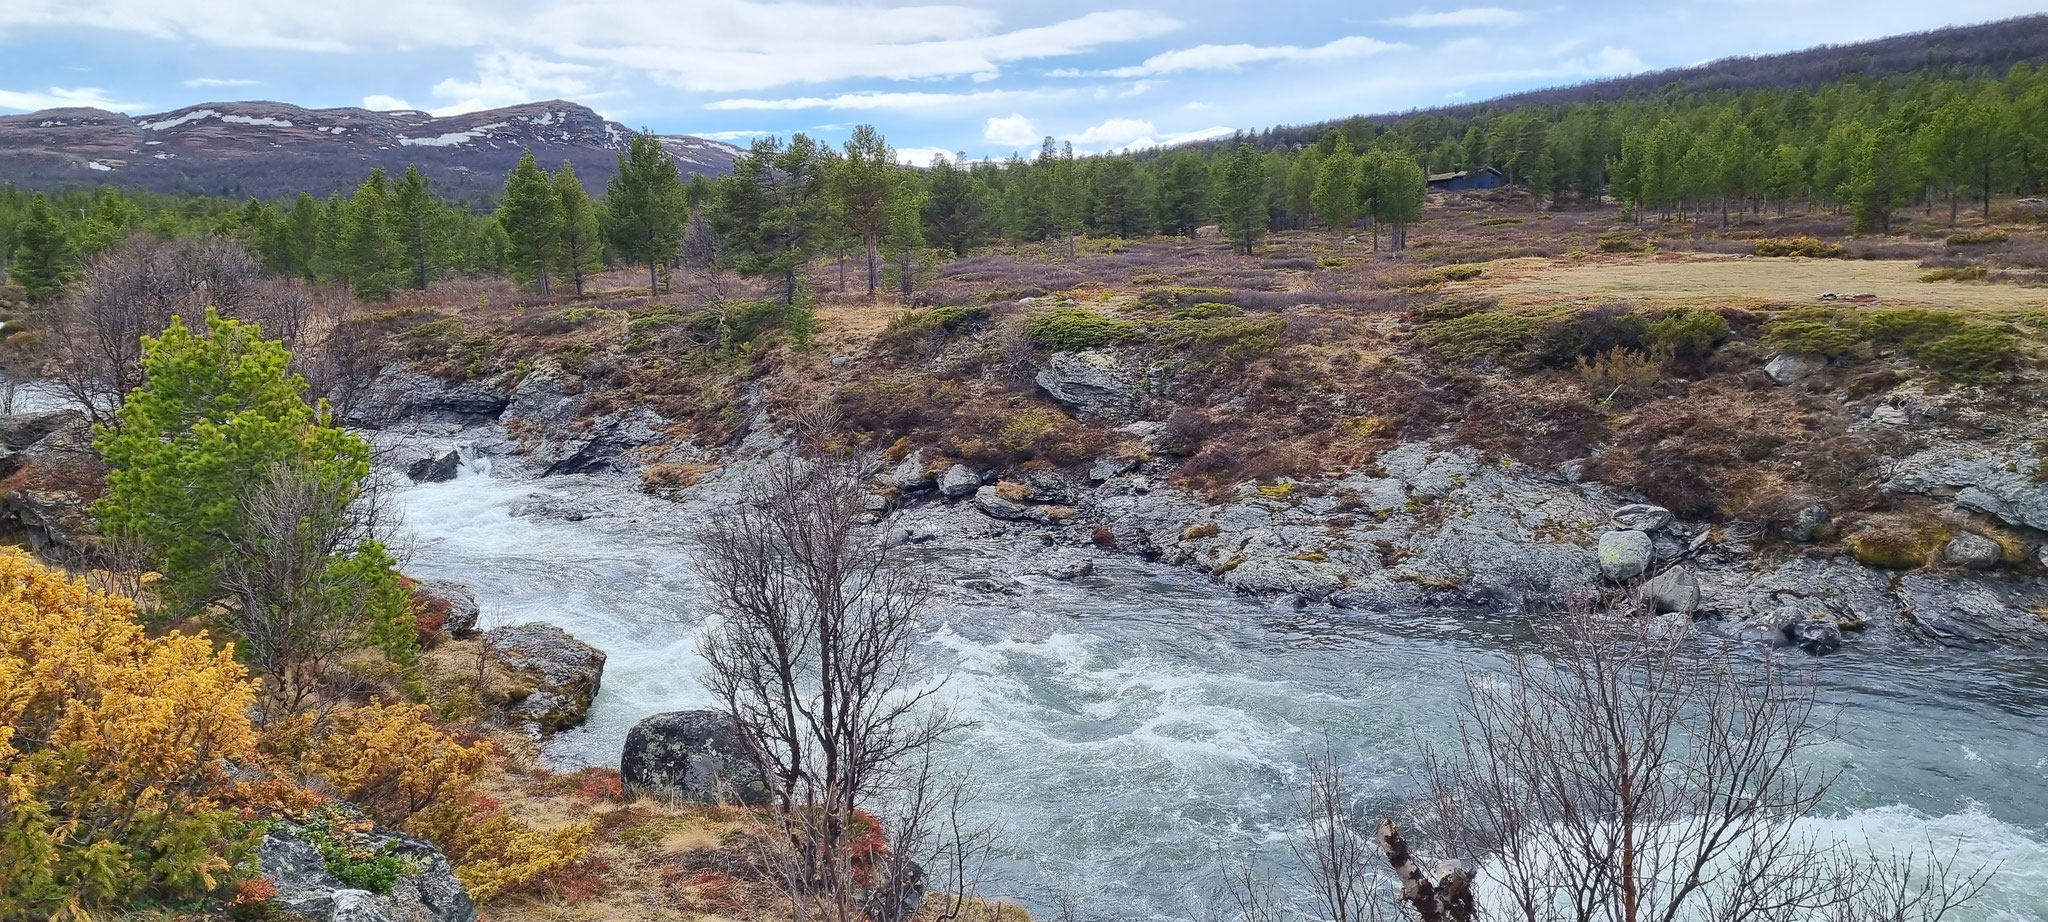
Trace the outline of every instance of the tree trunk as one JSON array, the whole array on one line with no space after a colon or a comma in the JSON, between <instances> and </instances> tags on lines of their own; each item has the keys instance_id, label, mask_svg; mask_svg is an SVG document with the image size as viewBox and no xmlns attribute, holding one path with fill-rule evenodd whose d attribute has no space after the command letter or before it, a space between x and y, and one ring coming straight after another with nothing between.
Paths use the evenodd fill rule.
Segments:
<instances>
[{"instance_id":1,"label":"tree trunk","mask_svg":"<svg viewBox=\"0 0 2048 922\"><path fill-rule=\"evenodd\" d=\"M881 277L880 257L878 243L878 235L871 234L864 237L867 265L867 293L872 298L878 291L880 287Z\"/></svg>"}]
</instances>

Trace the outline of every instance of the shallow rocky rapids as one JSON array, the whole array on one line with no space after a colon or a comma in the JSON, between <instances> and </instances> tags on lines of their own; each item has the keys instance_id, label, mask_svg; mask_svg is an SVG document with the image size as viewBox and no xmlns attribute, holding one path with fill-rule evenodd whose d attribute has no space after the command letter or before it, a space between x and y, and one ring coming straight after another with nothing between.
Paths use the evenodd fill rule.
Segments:
<instances>
[{"instance_id":1,"label":"shallow rocky rapids","mask_svg":"<svg viewBox=\"0 0 2048 922\"><path fill-rule=\"evenodd\" d=\"M1163 487L1156 471L1109 461L1085 478L1001 478L903 466L882 476L909 504L882 528L945 587L922 642L945 700L978 723L946 749L948 764L973 766L978 816L1002 828L1001 859L987 888L1044 909L1061 892L1121 919L1201 918L1219 867L1245 861L1283 868L1304 753L1329 735L1368 805L1402 797L1418 764L1417 740L1442 740L1467 670L1489 670L1520 633L1509 613L1546 592L1598 579L1602 534L1639 531L1650 545L1645 570L1687 573L1660 590L1670 623L1821 651L1825 699L1843 708L1843 738L1820 757L1844 775L1813 831L1887 851L1936 845L2003 868L1976 920L2037 920L2048 905L2048 807L2037 795L2048 780L2048 670L2035 628L2013 616L2041 598L2039 581L1953 571L1892 575L1837 558L1760 562L1747 541L1664 519L1560 473L1481 464L1462 453L1409 444L1331 490L1280 497L1253 489L1217 505ZM449 419L379 436L401 468L433 446L461 446L459 477L397 489L413 542L409 572L469 585L482 605L481 629L538 620L556 624L608 656L588 722L546 738L545 756L560 765L617 764L629 728L651 714L710 706L695 648L706 617L689 563L691 527L703 510L736 497L748 464L735 461L671 500L641 495L634 480L610 473L536 477L578 453L624 475L633 459L603 444L640 420L597 420L568 443L522 458L507 428ZM773 437L759 432L723 459L772 451ZM1929 614L1953 608L1985 623Z\"/></svg>"}]
</instances>

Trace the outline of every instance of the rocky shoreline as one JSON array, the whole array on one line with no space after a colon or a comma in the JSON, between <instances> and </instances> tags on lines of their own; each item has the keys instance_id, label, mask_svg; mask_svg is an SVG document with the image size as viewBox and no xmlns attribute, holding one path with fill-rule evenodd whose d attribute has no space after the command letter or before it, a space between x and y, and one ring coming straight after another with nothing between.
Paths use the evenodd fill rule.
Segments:
<instances>
[{"instance_id":1,"label":"rocky shoreline","mask_svg":"<svg viewBox=\"0 0 2048 922\"><path fill-rule=\"evenodd\" d=\"M1964 528L1948 538L1937 566L1907 570L1872 567L1838 547L1811 543L1830 526L1825 508L1807 509L1793 526L1775 531L1675 519L1669 512L1581 477L1582 464L1542 470L1510 461L1488 463L1464 447L1408 441L1382 453L1372 467L1316 483L1240 484L1232 495L1215 501L1169 485L1173 462L1159 449L1160 423L1131 422L1116 430L1139 452L1101 458L1085 471L981 471L911 452L878 470L869 504L887 519L885 540L909 544L1005 536L1018 542L1008 576L1068 579L1086 575L1098 554L1126 554L1205 573L1231 591L1367 611L1445 610L1517 617L1593 589L1627 597L1667 622L1820 653L1848 643L1938 643L1957 648L2048 647L2048 581L2038 576L2048 550L2030 543L2016 560L2011 549ZM683 462L704 470L691 485L662 488L672 499L708 505L736 501L751 466L790 450L779 434L756 421L735 445L704 447L667 441L664 421L644 407L586 419L572 378L540 368L507 388L472 382L453 386L394 367L354 422L394 434L395 466L428 465L434 473L453 473L445 454L455 447L511 476L610 475L627 484L649 465ZM2034 533L2048 523L2048 484L2033 477L2044 461L2016 441L1998 458L1959 445L1918 453L1892 465L1885 488L1954 503L1957 512ZM967 588L1004 593L1000 576ZM530 514L573 516L574 510L533 509Z\"/></svg>"}]
</instances>

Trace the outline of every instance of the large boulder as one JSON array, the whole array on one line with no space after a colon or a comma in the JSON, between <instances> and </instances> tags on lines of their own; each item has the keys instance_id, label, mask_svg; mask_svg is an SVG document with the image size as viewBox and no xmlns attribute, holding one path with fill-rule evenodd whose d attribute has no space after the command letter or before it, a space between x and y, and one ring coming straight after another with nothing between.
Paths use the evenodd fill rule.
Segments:
<instances>
[{"instance_id":1,"label":"large boulder","mask_svg":"<svg viewBox=\"0 0 2048 922\"><path fill-rule=\"evenodd\" d=\"M1819 356L1796 353L1780 353L1769 359L1764 367L1765 374L1774 382L1781 385L1790 385L1802 379L1818 373L1826 368L1828 359Z\"/></svg>"},{"instance_id":2,"label":"large boulder","mask_svg":"<svg viewBox=\"0 0 2048 922\"><path fill-rule=\"evenodd\" d=\"M435 450L411 463L407 468L407 477L415 483L435 483L453 481L459 473L461 460L459 450L451 447Z\"/></svg>"},{"instance_id":3,"label":"large boulder","mask_svg":"<svg viewBox=\"0 0 2048 922\"><path fill-rule=\"evenodd\" d=\"M693 710L657 714L640 721L628 733L621 756L620 770L625 790L682 802L764 804L769 800L769 788L749 754L739 724L729 715L719 711Z\"/></svg>"},{"instance_id":4,"label":"large boulder","mask_svg":"<svg viewBox=\"0 0 2048 922\"><path fill-rule=\"evenodd\" d=\"M573 637L561 628L543 622L499 627L484 634L489 656L531 690L507 707L506 719L516 725L528 725L542 732L553 732L582 723L599 688L606 657L602 651Z\"/></svg>"},{"instance_id":5,"label":"large boulder","mask_svg":"<svg viewBox=\"0 0 2048 922\"><path fill-rule=\"evenodd\" d=\"M409 867L386 893L378 894L350 886L330 872L318 848L304 838L302 830L288 823L280 823L266 833L255 850L259 873L273 882L277 891L270 901L285 912L318 922L477 922L477 910L446 857L426 840L379 830L353 834L354 845L374 851L382 850L406 860Z\"/></svg>"},{"instance_id":6,"label":"large boulder","mask_svg":"<svg viewBox=\"0 0 2048 922\"><path fill-rule=\"evenodd\" d=\"M935 479L928 470L922 451L913 451L883 475L882 480L888 486L905 493L918 492L934 487Z\"/></svg>"},{"instance_id":7,"label":"large boulder","mask_svg":"<svg viewBox=\"0 0 2048 922\"><path fill-rule=\"evenodd\" d=\"M1699 608L1701 592L1698 580L1690 569L1681 564L1669 568L1647 582L1644 587L1644 596L1654 609L1654 613L1672 613L1691 614Z\"/></svg>"},{"instance_id":8,"label":"large boulder","mask_svg":"<svg viewBox=\"0 0 2048 922\"><path fill-rule=\"evenodd\" d=\"M1613 530L1602 533L1598 545L1599 565L1603 578L1616 582L1623 582L1641 577L1647 570L1654 554L1654 544L1647 533L1637 530Z\"/></svg>"},{"instance_id":9,"label":"large boulder","mask_svg":"<svg viewBox=\"0 0 2048 922\"><path fill-rule=\"evenodd\" d=\"M938 486L940 493L948 499L958 499L973 495L981 486L981 475L965 464L954 464L946 469L939 477Z\"/></svg>"},{"instance_id":10,"label":"large boulder","mask_svg":"<svg viewBox=\"0 0 2048 922\"><path fill-rule=\"evenodd\" d=\"M1055 399L1073 409L1078 416L1113 419L1128 419L1135 415L1138 403L1139 385L1113 352L1099 350L1054 353L1035 379L1036 383Z\"/></svg>"}]
</instances>

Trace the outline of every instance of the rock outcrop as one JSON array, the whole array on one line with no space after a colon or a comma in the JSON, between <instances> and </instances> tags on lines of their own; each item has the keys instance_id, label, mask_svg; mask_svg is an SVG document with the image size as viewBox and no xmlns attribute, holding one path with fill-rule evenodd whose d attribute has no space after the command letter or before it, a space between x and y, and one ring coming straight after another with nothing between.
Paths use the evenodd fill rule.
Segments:
<instances>
[{"instance_id":1,"label":"rock outcrop","mask_svg":"<svg viewBox=\"0 0 2048 922\"><path fill-rule=\"evenodd\" d=\"M507 723L529 726L540 732L553 732L582 723L599 689L606 654L551 624L531 623L493 629L484 635L489 656L531 690L506 707Z\"/></svg>"},{"instance_id":2,"label":"rock outcrop","mask_svg":"<svg viewBox=\"0 0 2048 922\"><path fill-rule=\"evenodd\" d=\"M1076 352L1056 352L1051 355L1046 366L1036 375L1035 382L1054 398L1072 409L1082 418L1129 419L1136 412L1140 390L1138 382L1115 353L1101 349Z\"/></svg>"},{"instance_id":3,"label":"rock outcrop","mask_svg":"<svg viewBox=\"0 0 2048 922\"><path fill-rule=\"evenodd\" d=\"M460 471L461 457L458 449L449 447L437 449L407 466L406 472L409 479L416 483L433 483L453 481Z\"/></svg>"},{"instance_id":4,"label":"rock outcrop","mask_svg":"<svg viewBox=\"0 0 2048 922\"><path fill-rule=\"evenodd\" d=\"M446 857L428 841L378 829L356 835L359 847L384 851L406 860L410 867L386 893L379 894L349 886L330 872L319 850L288 822L268 831L255 850L259 872L277 886L271 902L285 912L318 922L477 922L477 910Z\"/></svg>"},{"instance_id":5,"label":"rock outcrop","mask_svg":"<svg viewBox=\"0 0 2048 922\"><path fill-rule=\"evenodd\" d=\"M466 587L456 582L444 580L418 580L414 590L415 596L421 596L440 606L445 606L442 630L456 637L468 637L476 634L480 616L480 607L473 593Z\"/></svg>"},{"instance_id":6,"label":"rock outcrop","mask_svg":"<svg viewBox=\"0 0 2048 922\"><path fill-rule=\"evenodd\" d=\"M2009 525L2048 532L2048 476L2043 473L2048 460L2041 458L2031 446L2011 446L1996 455L1962 443L1946 443L1911 456L1893 465L1886 486L1895 491L1951 498L1957 508L1994 516Z\"/></svg>"},{"instance_id":7,"label":"rock outcrop","mask_svg":"<svg viewBox=\"0 0 2048 922\"><path fill-rule=\"evenodd\" d=\"M771 792L749 755L740 727L729 715L719 711L691 710L657 714L640 721L628 733L621 756L620 771L626 791L672 800L696 803L735 803L753 805L767 804Z\"/></svg>"}]
</instances>

